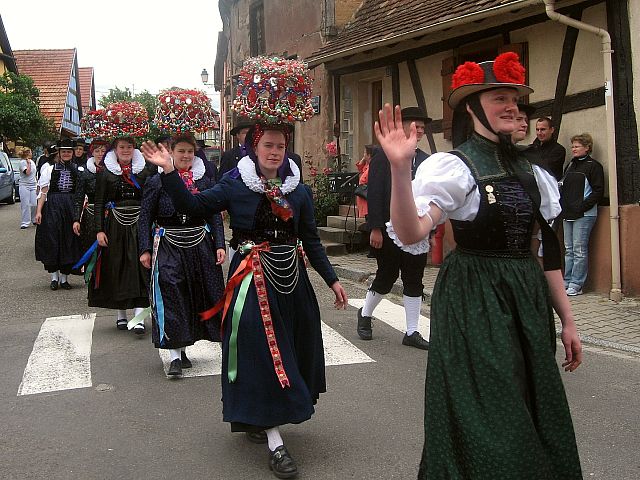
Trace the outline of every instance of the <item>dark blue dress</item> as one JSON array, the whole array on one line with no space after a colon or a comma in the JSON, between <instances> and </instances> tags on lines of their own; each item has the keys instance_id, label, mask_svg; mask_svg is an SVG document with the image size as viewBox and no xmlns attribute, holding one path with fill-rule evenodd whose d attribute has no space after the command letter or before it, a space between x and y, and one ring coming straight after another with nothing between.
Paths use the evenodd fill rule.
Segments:
<instances>
[{"instance_id":1,"label":"dark blue dress","mask_svg":"<svg viewBox=\"0 0 640 480\"><path fill-rule=\"evenodd\" d=\"M256 243L269 242L273 251L265 256L261 262L264 266L268 301L276 339L290 386L283 388L276 375L258 303L258 296L254 282L250 283L238 325L237 342L237 377L232 383L229 379L229 358L232 313L238 296L239 287L234 293L223 327L223 363L222 368L223 420L231 423L232 431L253 431L289 423L300 423L309 419L314 412L314 405L320 394L326 391L324 355L319 306L302 260L296 253L296 241L300 240L310 263L329 286L338 280L325 254L316 230L312 193L306 185L298 184L286 197L293 210L293 218L286 222L276 218L265 195L249 189L235 170L224 176L215 187L199 194L191 195L175 172L162 176L163 187L171 196L178 209L198 216L227 209L230 213L233 232L232 246L249 241ZM277 263L279 255L292 259L291 268L282 276L267 274L270 265ZM231 261L230 274L234 272L244 257L240 249Z\"/></svg>"},{"instance_id":2,"label":"dark blue dress","mask_svg":"<svg viewBox=\"0 0 640 480\"><path fill-rule=\"evenodd\" d=\"M184 215L176 211L170 197L162 188L160 175L156 174L145 185L138 227L140 255L145 252L153 253L154 245L155 227L164 228L164 235L159 238L154 269L158 271L157 286L152 275L150 290L158 289L162 298L162 308L152 297L152 339L156 348L176 349L194 344L198 340L220 341L220 326L219 317L207 322L201 322L199 313L208 310L220 299L224 290L223 268L216 264L216 250L225 248L224 230L220 214L213 214L206 218ZM215 185L215 179L204 177L194 182L199 191L203 191Z\"/></svg>"}]
</instances>

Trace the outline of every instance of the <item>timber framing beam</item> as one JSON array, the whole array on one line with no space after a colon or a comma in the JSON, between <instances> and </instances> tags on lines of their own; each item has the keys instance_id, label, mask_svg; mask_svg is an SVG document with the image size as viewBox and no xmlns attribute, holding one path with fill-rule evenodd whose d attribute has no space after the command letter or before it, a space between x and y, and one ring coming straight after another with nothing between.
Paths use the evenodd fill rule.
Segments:
<instances>
[{"instance_id":1,"label":"timber framing beam","mask_svg":"<svg viewBox=\"0 0 640 480\"><path fill-rule=\"evenodd\" d=\"M407 62L408 69L417 103L424 113L428 116L428 111L425 98L416 64L414 59L409 59ZM436 147L430 122L425 122L425 132L429 145L431 153L436 153Z\"/></svg>"}]
</instances>

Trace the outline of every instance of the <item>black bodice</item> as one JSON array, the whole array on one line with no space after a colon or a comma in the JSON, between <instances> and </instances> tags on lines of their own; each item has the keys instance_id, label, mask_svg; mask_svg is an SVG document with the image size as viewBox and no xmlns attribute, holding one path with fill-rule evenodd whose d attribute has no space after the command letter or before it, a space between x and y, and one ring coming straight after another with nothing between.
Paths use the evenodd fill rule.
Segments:
<instances>
[{"instance_id":1,"label":"black bodice","mask_svg":"<svg viewBox=\"0 0 640 480\"><path fill-rule=\"evenodd\" d=\"M75 193L77 182L77 171L75 165L68 163L59 162L54 164L52 169L48 193Z\"/></svg>"},{"instance_id":2,"label":"black bodice","mask_svg":"<svg viewBox=\"0 0 640 480\"><path fill-rule=\"evenodd\" d=\"M257 244L267 241L272 244L284 244L295 245L297 241L293 219L286 221L279 218L272 212L270 201L264 195L256 211L254 219L254 228L250 231L238 229L233 229L233 236L230 242L232 248L237 249L237 246L245 241L252 241Z\"/></svg>"},{"instance_id":3,"label":"black bodice","mask_svg":"<svg viewBox=\"0 0 640 480\"><path fill-rule=\"evenodd\" d=\"M531 237L535 216L533 201L515 174L515 169L532 174L531 167L523 157L510 162L504 162L500 157L496 144L476 135L459 147L456 153L469 168L475 180L481 199L477 217L472 221L463 221L451 220L457 247L467 251L490 256L515 257L531 256Z\"/></svg>"}]
</instances>

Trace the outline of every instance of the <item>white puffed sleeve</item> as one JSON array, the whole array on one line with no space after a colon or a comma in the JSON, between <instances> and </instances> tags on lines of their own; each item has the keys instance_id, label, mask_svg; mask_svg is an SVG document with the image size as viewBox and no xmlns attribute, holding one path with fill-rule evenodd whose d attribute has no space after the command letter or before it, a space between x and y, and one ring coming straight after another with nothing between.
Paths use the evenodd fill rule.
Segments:
<instances>
[{"instance_id":1,"label":"white puffed sleeve","mask_svg":"<svg viewBox=\"0 0 640 480\"><path fill-rule=\"evenodd\" d=\"M50 183L51 175L53 169L53 165L49 163L45 163L41 168L40 173L40 177L38 181L38 185L41 189L45 187L48 187Z\"/></svg>"},{"instance_id":2,"label":"white puffed sleeve","mask_svg":"<svg viewBox=\"0 0 640 480\"><path fill-rule=\"evenodd\" d=\"M461 159L455 155L441 151L429 157L419 166L412 184L413 195L419 218L429 213L432 203L442 210L443 214L438 224L444 223L447 218L464 221L470 221L476 218L480 202L480 196L471 172ZM391 222L387 222L387 232L389 236L402 250L415 255L425 253L429 251L428 237L412 245L405 245L398 239Z\"/></svg>"},{"instance_id":3,"label":"white puffed sleeve","mask_svg":"<svg viewBox=\"0 0 640 480\"><path fill-rule=\"evenodd\" d=\"M533 165L533 170L541 196L540 214L549 222L557 217L561 213L560 201L560 197L557 180L545 170L537 165Z\"/></svg>"}]
</instances>

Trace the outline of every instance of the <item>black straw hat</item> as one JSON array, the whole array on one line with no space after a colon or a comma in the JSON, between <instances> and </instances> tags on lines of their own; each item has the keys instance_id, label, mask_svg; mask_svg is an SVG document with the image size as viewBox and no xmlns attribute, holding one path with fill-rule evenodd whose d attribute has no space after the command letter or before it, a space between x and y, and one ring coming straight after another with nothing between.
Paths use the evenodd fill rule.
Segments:
<instances>
[{"instance_id":1,"label":"black straw hat","mask_svg":"<svg viewBox=\"0 0 640 480\"><path fill-rule=\"evenodd\" d=\"M253 127L255 123L254 121L250 121L245 120L238 122L230 131L231 136L232 135L237 135L242 129L249 128Z\"/></svg>"},{"instance_id":2,"label":"black straw hat","mask_svg":"<svg viewBox=\"0 0 640 480\"><path fill-rule=\"evenodd\" d=\"M401 110L402 118L403 121L409 121L407 120L416 121L414 120L422 121L426 123L433 120L425 114L423 110L419 107L415 106L410 107L406 107Z\"/></svg>"},{"instance_id":3,"label":"black straw hat","mask_svg":"<svg viewBox=\"0 0 640 480\"><path fill-rule=\"evenodd\" d=\"M60 140L57 143L57 148L58 150L67 149L73 149L76 147L76 143L73 139L65 138Z\"/></svg>"}]
</instances>

